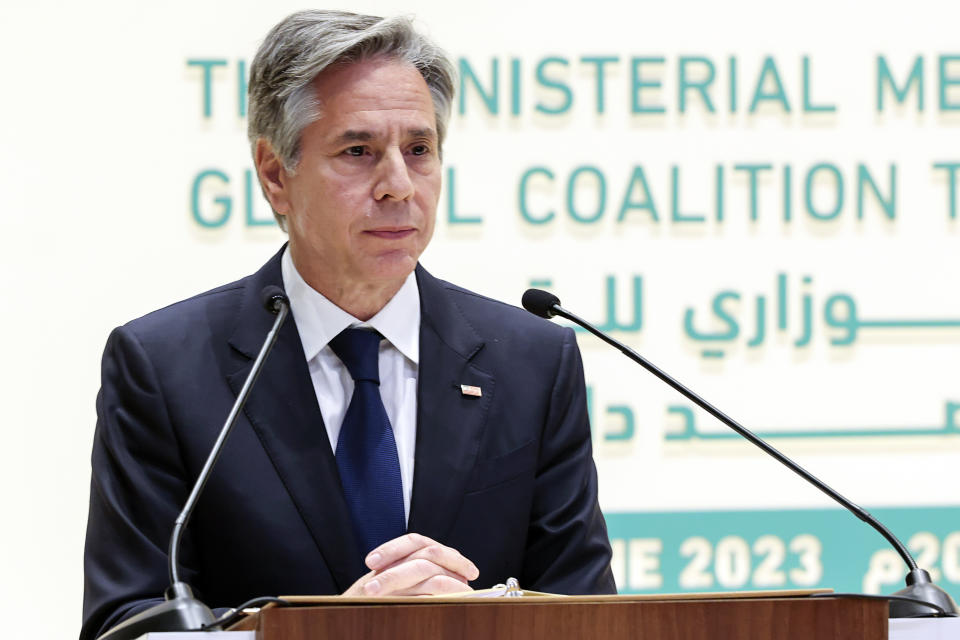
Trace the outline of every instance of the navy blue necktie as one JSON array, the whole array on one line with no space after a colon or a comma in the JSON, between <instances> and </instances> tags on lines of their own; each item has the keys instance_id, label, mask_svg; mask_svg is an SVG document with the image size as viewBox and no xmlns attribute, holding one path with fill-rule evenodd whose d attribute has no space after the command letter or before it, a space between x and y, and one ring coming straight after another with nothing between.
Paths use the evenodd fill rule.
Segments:
<instances>
[{"instance_id":1,"label":"navy blue necktie","mask_svg":"<svg viewBox=\"0 0 960 640\"><path fill-rule=\"evenodd\" d=\"M404 534L406 529L400 470L396 445L392 428L380 395L378 362L379 346L382 337L378 332L347 328L330 342L330 347L347 368L355 383L355 388L341 427L335 455L346 500L357 537L364 555L382 543Z\"/></svg>"}]
</instances>

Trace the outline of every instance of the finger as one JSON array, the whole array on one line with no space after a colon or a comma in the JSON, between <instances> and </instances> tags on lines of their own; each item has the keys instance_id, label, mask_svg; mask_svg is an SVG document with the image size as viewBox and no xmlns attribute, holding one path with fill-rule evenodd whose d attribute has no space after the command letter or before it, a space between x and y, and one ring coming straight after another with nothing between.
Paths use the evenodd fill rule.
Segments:
<instances>
[{"instance_id":1,"label":"finger","mask_svg":"<svg viewBox=\"0 0 960 640\"><path fill-rule=\"evenodd\" d=\"M369 581L375 577L377 571L370 571L352 584L342 595L349 596L360 596L364 595L363 588Z\"/></svg>"},{"instance_id":2,"label":"finger","mask_svg":"<svg viewBox=\"0 0 960 640\"><path fill-rule=\"evenodd\" d=\"M462 577L464 581L476 580L479 575L479 569L458 551L450 547L432 541L429 545L419 548L405 558L396 562L393 566L406 561L420 559L428 560L434 564ZM390 569L389 565L380 570Z\"/></svg>"},{"instance_id":3,"label":"finger","mask_svg":"<svg viewBox=\"0 0 960 640\"><path fill-rule=\"evenodd\" d=\"M366 565L373 570L383 571L408 559L424 558L454 573L460 574L467 580L475 580L479 575L479 571L475 565L458 551L452 548L441 544L428 537L415 533L408 534L384 543L369 553L366 559Z\"/></svg>"},{"instance_id":4,"label":"finger","mask_svg":"<svg viewBox=\"0 0 960 640\"><path fill-rule=\"evenodd\" d=\"M413 596L420 595L432 595L451 594L467 592L473 589L458 580L451 579L447 576L438 575L430 578L409 588L391 595Z\"/></svg>"},{"instance_id":5,"label":"finger","mask_svg":"<svg viewBox=\"0 0 960 640\"><path fill-rule=\"evenodd\" d=\"M381 595L392 595L400 593L432 578L442 576L460 583L459 591L465 590L466 582L463 577L433 563L425 559L419 558L403 562L384 571L378 573L362 587L363 594L368 596Z\"/></svg>"},{"instance_id":6,"label":"finger","mask_svg":"<svg viewBox=\"0 0 960 640\"><path fill-rule=\"evenodd\" d=\"M382 569L399 561L421 548L435 542L431 539L416 533L409 533L386 542L369 552L365 560L367 567L374 570Z\"/></svg>"}]
</instances>

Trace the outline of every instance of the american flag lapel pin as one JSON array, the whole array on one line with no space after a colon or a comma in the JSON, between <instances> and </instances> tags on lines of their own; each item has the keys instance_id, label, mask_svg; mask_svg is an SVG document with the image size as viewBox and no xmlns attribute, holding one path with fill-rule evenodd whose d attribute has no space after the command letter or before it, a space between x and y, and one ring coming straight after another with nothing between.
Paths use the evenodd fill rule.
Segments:
<instances>
[{"instance_id":1,"label":"american flag lapel pin","mask_svg":"<svg viewBox=\"0 0 960 640\"><path fill-rule=\"evenodd\" d=\"M462 395L467 396L478 397L482 397L482 392L481 388L477 386L467 385L462 384L460 387Z\"/></svg>"}]
</instances>

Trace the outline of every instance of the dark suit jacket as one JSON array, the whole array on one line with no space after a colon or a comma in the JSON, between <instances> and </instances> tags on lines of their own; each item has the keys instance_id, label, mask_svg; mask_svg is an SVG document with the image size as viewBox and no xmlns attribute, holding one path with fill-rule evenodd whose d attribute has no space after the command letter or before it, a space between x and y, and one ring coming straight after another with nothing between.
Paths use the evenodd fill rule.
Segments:
<instances>
[{"instance_id":1,"label":"dark suit jacket","mask_svg":"<svg viewBox=\"0 0 960 640\"><path fill-rule=\"evenodd\" d=\"M614 593L606 528L598 503L581 360L572 331L436 279L419 266L416 273L422 303L415 465L409 528L459 550L480 568L476 587L488 587L513 575L527 588L562 593ZM113 331L105 348L92 460L92 482L85 554L84 626L80 638L88 638L157 600L168 584L166 557L171 528L274 319L261 306L260 291L268 284L282 285L279 254L252 276L154 312ZM181 556L183 578L209 607L233 606L258 595L340 593L367 571L352 535L334 456L326 434L295 323L288 319L186 529ZM462 395L461 383L482 388L482 398Z\"/></svg>"}]
</instances>

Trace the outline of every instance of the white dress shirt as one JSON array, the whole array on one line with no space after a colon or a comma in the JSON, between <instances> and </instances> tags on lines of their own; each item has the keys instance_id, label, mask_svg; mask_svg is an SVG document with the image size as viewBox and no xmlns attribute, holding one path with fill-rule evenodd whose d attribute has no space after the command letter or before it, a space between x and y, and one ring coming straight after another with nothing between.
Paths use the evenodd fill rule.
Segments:
<instances>
[{"instance_id":1,"label":"white dress shirt","mask_svg":"<svg viewBox=\"0 0 960 640\"><path fill-rule=\"evenodd\" d=\"M282 257L282 277L285 291L290 301L290 308L299 333L321 413L330 443L335 454L340 431L354 388L353 379L346 368L327 343L346 328L373 328L386 338L380 342L379 356L380 392L396 441L402 486L405 518L409 518L415 454L417 389L419 350L420 306L419 293L414 273L410 274L394 297L370 321L362 322L337 306L308 285L297 271L287 247Z\"/></svg>"}]
</instances>

